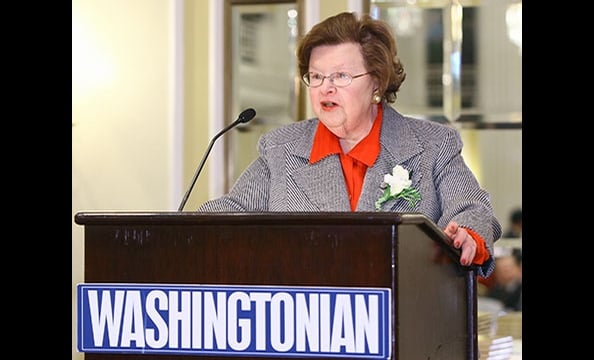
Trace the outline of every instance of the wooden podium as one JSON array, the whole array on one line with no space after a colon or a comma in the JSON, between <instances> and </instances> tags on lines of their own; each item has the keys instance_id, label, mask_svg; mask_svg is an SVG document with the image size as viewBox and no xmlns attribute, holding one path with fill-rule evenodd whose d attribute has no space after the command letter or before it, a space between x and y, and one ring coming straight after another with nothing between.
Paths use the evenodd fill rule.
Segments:
<instances>
[{"instance_id":1,"label":"wooden podium","mask_svg":"<svg viewBox=\"0 0 594 360\"><path fill-rule=\"evenodd\" d=\"M246 213L222 214L187 212L159 212L155 213L123 212L104 213L94 212L80 212L75 215L75 223L84 226L84 283L137 283L202 284L347 287L373 287L392 288L392 360L439 359L478 360L476 272L472 267L461 266L458 261L459 251L450 246L444 233L422 214L373 212L367 213ZM177 356L85 353L85 359L197 359L206 357L181 355ZM219 356L215 359L238 359L237 356ZM279 359L268 356L262 359Z\"/></svg>"}]
</instances>

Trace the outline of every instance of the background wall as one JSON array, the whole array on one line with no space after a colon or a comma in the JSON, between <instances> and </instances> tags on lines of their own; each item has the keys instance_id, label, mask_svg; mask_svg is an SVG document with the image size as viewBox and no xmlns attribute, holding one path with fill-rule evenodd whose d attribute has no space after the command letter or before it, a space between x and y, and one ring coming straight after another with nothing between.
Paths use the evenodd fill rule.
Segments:
<instances>
[{"instance_id":1,"label":"background wall","mask_svg":"<svg viewBox=\"0 0 594 360\"><path fill-rule=\"evenodd\" d=\"M84 359L84 354L76 352L76 284L84 281L84 265L83 228L74 223L74 215L81 211L156 211L175 210L181 199L179 189L189 181L208 140L208 1L152 0L72 0L72 305L72 359ZM188 126L182 141L175 141L182 126L180 116L184 112ZM206 183L196 185L195 192L207 197ZM187 49L184 58L180 60L175 53L185 43ZM188 166L175 164L182 158L180 151L188 154L183 157ZM191 100L174 99L173 93ZM181 77L187 80L181 85L175 80ZM180 5L186 8L179 19ZM189 170L183 173L182 166Z\"/></svg>"}]
</instances>

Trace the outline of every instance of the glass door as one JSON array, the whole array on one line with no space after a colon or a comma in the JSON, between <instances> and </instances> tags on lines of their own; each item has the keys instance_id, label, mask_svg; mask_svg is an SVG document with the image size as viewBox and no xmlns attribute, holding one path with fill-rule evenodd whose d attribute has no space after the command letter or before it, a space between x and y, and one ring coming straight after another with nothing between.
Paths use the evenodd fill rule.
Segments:
<instances>
[{"instance_id":1,"label":"glass door","mask_svg":"<svg viewBox=\"0 0 594 360\"><path fill-rule=\"evenodd\" d=\"M231 1L226 18L230 32L229 46L225 58L230 60L230 66L225 73L227 88L225 106L230 115L225 117L232 122L244 109L253 108L257 111L255 118L247 124L242 124L229 134L226 151L227 167L226 191L232 185L240 174L257 156L257 141L262 134L272 129L299 119L298 102L300 86L296 67L295 49L298 36L298 5L296 1Z\"/></svg>"}]
</instances>

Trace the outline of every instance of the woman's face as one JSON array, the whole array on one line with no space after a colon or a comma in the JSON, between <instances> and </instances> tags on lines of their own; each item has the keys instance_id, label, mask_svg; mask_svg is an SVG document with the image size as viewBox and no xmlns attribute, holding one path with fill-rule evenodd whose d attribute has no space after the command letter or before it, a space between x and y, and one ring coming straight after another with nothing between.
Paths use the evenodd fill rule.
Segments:
<instances>
[{"instance_id":1,"label":"woman's face","mask_svg":"<svg viewBox=\"0 0 594 360\"><path fill-rule=\"evenodd\" d=\"M366 136L370 129L377 113L377 105L372 103L373 92L377 85L371 75L365 75L353 79L350 85L343 87L336 87L327 77L319 87L309 87L309 93L312 109L324 125L340 138L354 139ZM310 56L309 72L319 73L323 76L328 76L337 72L346 72L353 76L367 73L359 45L355 43L344 43L337 45L329 45L319 46L313 49Z\"/></svg>"}]
</instances>

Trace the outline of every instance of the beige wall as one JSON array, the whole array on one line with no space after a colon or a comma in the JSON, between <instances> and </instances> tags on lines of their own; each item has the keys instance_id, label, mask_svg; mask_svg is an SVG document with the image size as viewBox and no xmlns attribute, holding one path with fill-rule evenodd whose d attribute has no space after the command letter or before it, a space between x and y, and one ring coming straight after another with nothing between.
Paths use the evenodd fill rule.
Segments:
<instances>
[{"instance_id":1,"label":"beige wall","mask_svg":"<svg viewBox=\"0 0 594 360\"><path fill-rule=\"evenodd\" d=\"M84 359L84 354L76 352L76 284L84 281L83 228L74 223L74 215L81 211L149 211L174 210L181 199L171 199L175 176L171 173L174 147L172 127L174 107L172 99L174 26L172 13L176 0L72 0L72 7L72 95L72 348L72 359ZM185 170L181 176L187 184L207 142L208 130L208 1L187 1L185 23L185 44L188 49L184 68L187 84L183 89L186 97L184 110L187 114L187 132L184 138ZM206 194L205 184L198 184L195 192Z\"/></svg>"},{"instance_id":2,"label":"beige wall","mask_svg":"<svg viewBox=\"0 0 594 360\"><path fill-rule=\"evenodd\" d=\"M348 6L348 0L337 0L327 1L321 0L319 6L320 21L326 18L342 11L346 10Z\"/></svg>"},{"instance_id":3,"label":"beige wall","mask_svg":"<svg viewBox=\"0 0 594 360\"><path fill-rule=\"evenodd\" d=\"M183 158L182 188L183 192L187 189L205 151L210 140L209 129L209 59L208 55L209 43L209 1L203 0L185 0L184 5L184 47L185 51L184 64L184 78L186 82L184 86L185 98L184 105ZM196 209L200 204L208 199L208 162L206 162L204 169L194 187L184 209L189 210ZM182 193L175 204L180 205Z\"/></svg>"}]
</instances>

